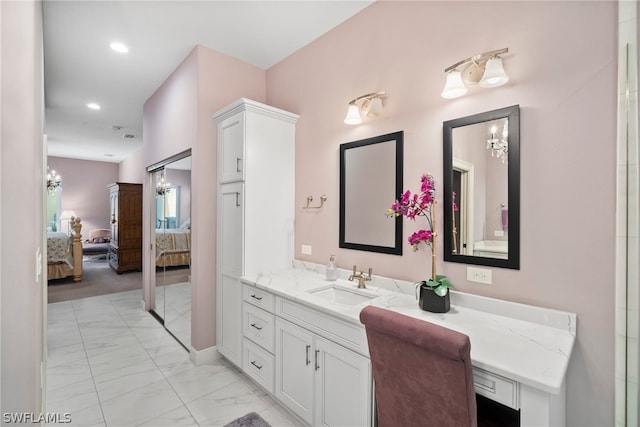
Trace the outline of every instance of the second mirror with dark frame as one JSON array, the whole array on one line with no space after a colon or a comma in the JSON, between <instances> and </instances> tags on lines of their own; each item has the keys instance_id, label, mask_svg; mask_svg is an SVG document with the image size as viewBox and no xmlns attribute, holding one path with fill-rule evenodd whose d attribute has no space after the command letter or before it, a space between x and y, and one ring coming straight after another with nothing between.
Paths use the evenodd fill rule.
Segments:
<instances>
[{"instance_id":1,"label":"second mirror with dark frame","mask_svg":"<svg viewBox=\"0 0 640 427\"><path fill-rule=\"evenodd\" d=\"M448 121L443 124L444 256L444 261L513 269L519 269L520 261L520 169L519 148L520 140L519 105L499 109Z\"/></svg>"},{"instance_id":2,"label":"second mirror with dark frame","mask_svg":"<svg viewBox=\"0 0 640 427\"><path fill-rule=\"evenodd\" d=\"M397 132L343 144L340 145L340 202L339 247L343 248L399 255L402 255L402 217L390 218L386 216L389 207L401 196L403 171L403 131Z\"/></svg>"}]
</instances>

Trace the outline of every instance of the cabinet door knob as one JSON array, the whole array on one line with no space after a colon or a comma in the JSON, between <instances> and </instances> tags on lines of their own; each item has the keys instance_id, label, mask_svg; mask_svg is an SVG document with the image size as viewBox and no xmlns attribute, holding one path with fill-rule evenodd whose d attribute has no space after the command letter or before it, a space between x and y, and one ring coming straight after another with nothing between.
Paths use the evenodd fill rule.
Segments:
<instances>
[{"instance_id":1,"label":"cabinet door knob","mask_svg":"<svg viewBox=\"0 0 640 427\"><path fill-rule=\"evenodd\" d=\"M237 171L239 174L242 170L241 167L241 163L242 159L239 157L237 157Z\"/></svg>"},{"instance_id":2,"label":"cabinet door knob","mask_svg":"<svg viewBox=\"0 0 640 427\"><path fill-rule=\"evenodd\" d=\"M318 362L319 356L318 358L320 350L315 350L315 369L316 371L319 370L320 367Z\"/></svg>"},{"instance_id":3,"label":"cabinet door knob","mask_svg":"<svg viewBox=\"0 0 640 427\"><path fill-rule=\"evenodd\" d=\"M251 361L250 363L258 369L260 369L258 370L262 369L262 366L257 364L255 361Z\"/></svg>"},{"instance_id":4,"label":"cabinet door knob","mask_svg":"<svg viewBox=\"0 0 640 427\"><path fill-rule=\"evenodd\" d=\"M264 298L254 295L256 294L251 294L251 297L255 299L260 301L261 300Z\"/></svg>"},{"instance_id":5,"label":"cabinet door knob","mask_svg":"<svg viewBox=\"0 0 640 427\"><path fill-rule=\"evenodd\" d=\"M251 323L250 327L251 325L254 328L258 330L262 330L263 328L259 326L256 325L256 323Z\"/></svg>"},{"instance_id":6,"label":"cabinet door knob","mask_svg":"<svg viewBox=\"0 0 640 427\"><path fill-rule=\"evenodd\" d=\"M238 192L235 193L236 197L236 207L240 207L240 204L239 199L240 193Z\"/></svg>"},{"instance_id":7,"label":"cabinet door knob","mask_svg":"<svg viewBox=\"0 0 640 427\"><path fill-rule=\"evenodd\" d=\"M310 345L306 345L306 365L307 367L310 363L309 352L311 346Z\"/></svg>"}]
</instances>

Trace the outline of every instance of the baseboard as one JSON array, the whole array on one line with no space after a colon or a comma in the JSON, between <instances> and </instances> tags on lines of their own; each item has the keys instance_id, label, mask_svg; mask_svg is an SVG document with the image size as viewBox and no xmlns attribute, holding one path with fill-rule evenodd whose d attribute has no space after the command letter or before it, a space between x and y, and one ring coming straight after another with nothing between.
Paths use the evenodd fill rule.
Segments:
<instances>
[{"instance_id":1,"label":"baseboard","mask_svg":"<svg viewBox=\"0 0 640 427\"><path fill-rule=\"evenodd\" d=\"M190 346L190 360L197 366L212 363L222 357L219 352L216 346L212 346L201 350L197 350Z\"/></svg>"}]
</instances>

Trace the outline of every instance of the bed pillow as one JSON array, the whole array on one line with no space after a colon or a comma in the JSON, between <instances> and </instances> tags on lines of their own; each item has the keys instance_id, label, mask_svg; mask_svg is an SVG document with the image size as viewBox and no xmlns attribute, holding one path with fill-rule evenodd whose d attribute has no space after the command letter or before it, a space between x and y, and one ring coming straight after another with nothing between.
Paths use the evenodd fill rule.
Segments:
<instances>
[{"instance_id":1,"label":"bed pillow","mask_svg":"<svg viewBox=\"0 0 640 427\"><path fill-rule=\"evenodd\" d=\"M180 229L184 229L185 230L190 229L190 218L189 218L183 222L180 226Z\"/></svg>"}]
</instances>

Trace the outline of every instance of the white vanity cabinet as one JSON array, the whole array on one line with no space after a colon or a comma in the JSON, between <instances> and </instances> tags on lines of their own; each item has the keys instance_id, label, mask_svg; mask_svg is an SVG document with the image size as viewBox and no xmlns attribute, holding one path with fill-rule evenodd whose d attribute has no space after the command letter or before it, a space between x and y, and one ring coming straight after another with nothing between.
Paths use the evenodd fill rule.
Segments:
<instances>
[{"instance_id":1,"label":"white vanity cabinet","mask_svg":"<svg viewBox=\"0 0 640 427\"><path fill-rule=\"evenodd\" d=\"M242 284L242 334L243 343L242 368L245 373L271 393L274 394L274 385L275 359L274 355L275 347L275 333L274 296L247 284Z\"/></svg>"},{"instance_id":2,"label":"white vanity cabinet","mask_svg":"<svg viewBox=\"0 0 640 427\"><path fill-rule=\"evenodd\" d=\"M239 367L242 363L242 321L240 276L247 274L256 274L266 269L290 267L293 257L293 235L295 163L295 125L298 115L243 98L214 114L217 125L217 158L218 174L217 212L216 335L216 345L220 353Z\"/></svg>"},{"instance_id":3,"label":"white vanity cabinet","mask_svg":"<svg viewBox=\"0 0 640 427\"><path fill-rule=\"evenodd\" d=\"M242 222L244 216L243 183L238 182L221 185L218 194L218 207L217 228L218 234L217 267L216 302L216 339L218 351L230 360L238 365L240 364L242 334L240 317L242 296L238 280L242 273Z\"/></svg>"},{"instance_id":4,"label":"white vanity cabinet","mask_svg":"<svg viewBox=\"0 0 640 427\"><path fill-rule=\"evenodd\" d=\"M372 385L370 365L369 359L326 338L280 317L276 317L275 358L276 363L275 376L275 396L287 407L305 421L314 426L370 426L372 418L371 409ZM312 318L315 311L308 308Z\"/></svg>"}]
</instances>

